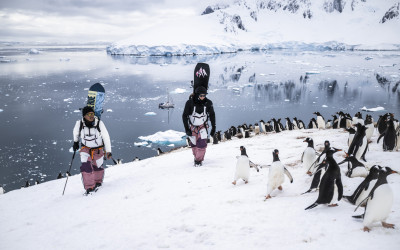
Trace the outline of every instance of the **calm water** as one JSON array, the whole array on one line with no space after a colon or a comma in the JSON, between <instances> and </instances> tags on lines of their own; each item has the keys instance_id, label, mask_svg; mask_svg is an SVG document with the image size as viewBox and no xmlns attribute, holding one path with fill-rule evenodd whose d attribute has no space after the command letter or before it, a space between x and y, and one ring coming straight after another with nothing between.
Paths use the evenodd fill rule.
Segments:
<instances>
[{"instance_id":1,"label":"calm water","mask_svg":"<svg viewBox=\"0 0 400 250\"><path fill-rule=\"evenodd\" d=\"M400 52L298 52L290 51L246 52L213 56L191 57L160 57L144 58L107 55L103 47L34 47L42 53L33 55L28 53L32 47L11 47L0 47L0 129L1 133L0 150L0 182L7 191L20 188L28 179L32 185L35 180L46 181L55 179L59 172L66 172L73 154L69 152L72 144L72 128L81 115L77 110L85 105L88 88L95 82L102 82L106 89L105 113L101 116L111 135L114 159L120 158L125 162L132 161L136 156L142 159L156 155L157 146L167 151L173 148L164 145L152 145L148 147L137 147L133 144L140 141L137 137L150 135L160 131L172 130L183 131L181 116L184 105L191 91L190 84L196 63L201 61L210 64L211 70L209 97L214 103L217 119L217 131L244 123L253 124L261 119L266 120L273 118L298 117L307 123L313 116L312 112L319 111L327 120L337 111L342 110L352 115L364 107L371 108L382 106L386 111L372 113L375 120L384 112L400 113L400 92L395 83L400 81ZM165 101L168 90L177 108L169 111L158 109L158 103ZM75 159L72 174L79 173L79 160ZM385 77L386 81L377 81L377 75ZM146 112L156 112L155 116L146 116Z\"/></svg>"}]
</instances>

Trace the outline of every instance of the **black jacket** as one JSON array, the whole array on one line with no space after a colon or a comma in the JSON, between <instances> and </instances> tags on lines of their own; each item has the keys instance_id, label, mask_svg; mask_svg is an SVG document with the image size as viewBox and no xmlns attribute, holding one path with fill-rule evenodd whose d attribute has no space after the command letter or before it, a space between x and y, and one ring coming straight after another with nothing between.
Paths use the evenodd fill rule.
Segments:
<instances>
[{"instance_id":1,"label":"black jacket","mask_svg":"<svg viewBox=\"0 0 400 250\"><path fill-rule=\"evenodd\" d=\"M196 112L199 113L203 113L204 109L204 105L206 108L206 113L208 117L208 118L211 122L212 127L216 127L215 120L215 114L212 101L207 98L207 96L204 100L200 100L197 94L189 98L185 105L184 111L182 115L182 118L185 129L185 131L189 131L189 116L192 115L194 107L196 107Z\"/></svg>"}]
</instances>

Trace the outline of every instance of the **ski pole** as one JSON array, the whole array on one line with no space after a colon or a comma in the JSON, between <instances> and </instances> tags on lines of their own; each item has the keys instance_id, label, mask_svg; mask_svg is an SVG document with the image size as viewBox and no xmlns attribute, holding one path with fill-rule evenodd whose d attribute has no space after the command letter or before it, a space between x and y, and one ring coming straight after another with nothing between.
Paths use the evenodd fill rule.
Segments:
<instances>
[{"instance_id":1,"label":"ski pole","mask_svg":"<svg viewBox=\"0 0 400 250\"><path fill-rule=\"evenodd\" d=\"M70 173L72 165L76 152L77 151L74 151L70 165L68 173L69 172ZM67 173L67 177L66 181L62 195L64 195L64 194L66 187L69 175Z\"/></svg>"}]
</instances>

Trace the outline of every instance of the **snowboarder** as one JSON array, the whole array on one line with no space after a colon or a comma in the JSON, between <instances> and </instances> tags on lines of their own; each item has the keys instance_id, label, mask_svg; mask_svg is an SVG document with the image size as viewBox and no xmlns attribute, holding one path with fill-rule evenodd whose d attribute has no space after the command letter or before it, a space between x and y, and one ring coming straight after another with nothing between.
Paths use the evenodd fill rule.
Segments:
<instances>
[{"instance_id":1,"label":"snowboarder","mask_svg":"<svg viewBox=\"0 0 400 250\"><path fill-rule=\"evenodd\" d=\"M208 120L212 121L211 122L211 129L210 136L213 137L216 131L215 114L212 101L206 97L207 93L207 88L200 86L195 89L195 94L189 98L185 105L184 111L182 115L182 118L186 134L190 138L190 143L194 157L194 166L201 166L205 155L207 146L208 128Z\"/></svg>"},{"instance_id":2,"label":"snowboarder","mask_svg":"<svg viewBox=\"0 0 400 250\"><path fill-rule=\"evenodd\" d=\"M73 130L73 140L74 138L73 150L76 151L79 149L82 164L80 170L82 174L83 183L87 194L95 190L102 185L104 174L103 162L104 160L104 151L108 160L112 157L111 148L111 142L109 134L103 122L94 115L94 111L92 107L87 106L83 108L82 113L83 118L77 121ZM81 149L79 145L79 139L81 139Z\"/></svg>"}]
</instances>

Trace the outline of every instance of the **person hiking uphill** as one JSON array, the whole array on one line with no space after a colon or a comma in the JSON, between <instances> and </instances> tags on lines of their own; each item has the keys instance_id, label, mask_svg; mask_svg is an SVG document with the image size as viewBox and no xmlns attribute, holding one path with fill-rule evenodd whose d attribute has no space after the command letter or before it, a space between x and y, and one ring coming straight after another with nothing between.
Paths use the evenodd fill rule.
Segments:
<instances>
[{"instance_id":1,"label":"person hiking uphill","mask_svg":"<svg viewBox=\"0 0 400 250\"><path fill-rule=\"evenodd\" d=\"M97 188L102 185L104 174L103 162L104 160L104 150L106 153L107 159L111 159L111 142L109 134L103 122L94 115L94 111L92 107L87 106L83 108L82 113L83 118L77 121L73 130L73 140L74 138L73 150L76 151L79 149L82 164L80 170L82 174L83 183L87 194L93 191ZM79 139L81 139L81 149L79 145Z\"/></svg>"},{"instance_id":2,"label":"person hiking uphill","mask_svg":"<svg viewBox=\"0 0 400 250\"><path fill-rule=\"evenodd\" d=\"M216 128L215 119L215 114L212 101L206 97L207 93L207 88L200 86L195 89L195 93L189 99L186 103L182 117L183 122L185 129L186 134L190 140L190 144L194 157L194 166L201 166L206 152L207 145L208 127L208 120L212 121L211 122L211 129L210 136L214 136Z\"/></svg>"}]
</instances>

